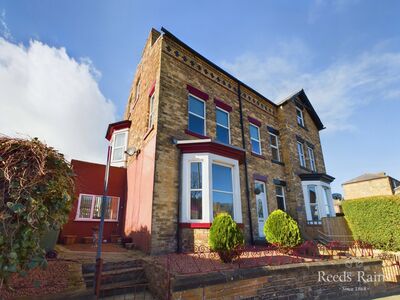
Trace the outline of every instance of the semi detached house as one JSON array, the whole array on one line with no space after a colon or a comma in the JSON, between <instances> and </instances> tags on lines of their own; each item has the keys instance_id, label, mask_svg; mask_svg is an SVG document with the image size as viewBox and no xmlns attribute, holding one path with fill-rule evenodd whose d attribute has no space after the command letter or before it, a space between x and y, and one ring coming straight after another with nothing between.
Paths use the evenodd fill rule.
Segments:
<instances>
[{"instance_id":1,"label":"semi detached house","mask_svg":"<svg viewBox=\"0 0 400 300\"><path fill-rule=\"evenodd\" d=\"M228 212L241 227L249 244L265 239L263 231L265 220L271 212L277 209L284 210L299 222L303 236L310 239L317 237L319 231L323 231L323 218L335 216L332 200L330 185L334 178L326 174L319 133L324 127L304 91L299 91L278 103L273 102L210 61L181 41L163 27L161 33L152 28L145 45L133 82L123 121L108 125L107 137L112 145L112 166L126 168L126 194L117 199L125 203L117 203L119 218L110 221L118 221L121 235L130 236L138 247L148 253L156 254L180 251L193 251L194 245L207 244L209 229L214 217L221 212ZM79 196L79 204L69 222L80 222L83 190ZM109 205L107 215L111 215L113 205Z\"/></svg>"}]
</instances>

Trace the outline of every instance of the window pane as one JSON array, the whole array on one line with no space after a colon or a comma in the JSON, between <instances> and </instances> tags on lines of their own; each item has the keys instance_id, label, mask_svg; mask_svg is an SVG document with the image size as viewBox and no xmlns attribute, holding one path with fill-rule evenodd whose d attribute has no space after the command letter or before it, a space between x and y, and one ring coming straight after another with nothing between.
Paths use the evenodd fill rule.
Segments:
<instances>
[{"instance_id":1,"label":"window pane","mask_svg":"<svg viewBox=\"0 0 400 300\"><path fill-rule=\"evenodd\" d=\"M226 127L228 127L228 113L225 112L218 109L216 111L216 119L217 123L222 125Z\"/></svg>"},{"instance_id":2,"label":"window pane","mask_svg":"<svg viewBox=\"0 0 400 300\"><path fill-rule=\"evenodd\" d=\"M228 129L217 125L217 141L219 141L226 144L229 144L229 131Z\"/></svg>"},{"instance_id":3,"label":"window pane","mask_svg":"<svg viewBox=\"0 0 400 300\"><path fill-rule=\"evenodd\" d=\"M233 194L231 193L227 193L215 192L214 190L213 195L213 213L214 217L219 213L223 212L227 212L228 213L233 217Z\"/></svg>"},{"instance_id":4,"label":"window pane","mask_svg":"<svg viewBox=\"0 0 400 300\"><path fill-rule=\"evenodd\" d=\"M324 190L323 196L325 208L325 212L328 217L330 216L330 209L329 204L330 194L330 190L327 188L323 188Z\"/></svg>"},{"instance_id":5,"label":"window pane","mask_svg":"<svg viewBox=\"0 0 400 300\"><path fill-rule=\"evenodd\" d=\"M271 145L272 145L277 147L278 145L277 141L277 137L274 135L270 134L270 141Z\"/></svg>"},{"instance_id":6,"label":"window pane","mask_svg":"<svg viewBox=\"0 0 400 300\"><path fill-rule=\"evenodd\" d=\"M319 221L318 209L316 204L310 206L312 220L315 221Z\"/></svg>"},{"instance_id":7,"label":"window pane","mask_svg":"<svg viewBox=\"0 0 400 300\"><path fill-rule=\"evenodd\" d=\"M216 164L212 165L213 190L217 190L222 191L231 192L233 191L232 184L232 170L231 168Z\"/></svg>"},{"instance_id":8,"label":"window pane","mask_svg":"<svg viewBox=\"0 0 400 300\"><path fill-rule=\"evenodd\" d=\"M192 191L191 194L191 200L190 204L191 210L191 219L202 219L202 191Z\"/></svg>"},{"instance_id":9,"label":"window pane","mask_svg":"<svg viewBox=\"0 0 400 300\"><path fill-rule=\"evenodd\" d=\"M101 217L101 210L102 196L96 196L95 201L93 216L94 219L100 219ZM111 204L110 197L107 197L105 203L105 219L110 219L111 213Z\"/></svg>"},{"instance_id":10,"label":"window pane","mask_svg":"<svg viewBox=\"0 0 400 300\"><path fill-rule=\"evenodd\" d=\"M279 156L278 149L275 148L271 148L272 154L272 159L279 161L280 160Z\"/></svg>"},{"instance_id":11,"label":"window pane","mask_svg":"<svg viewBox=\"0 0 400 300\"><path fill-rule=\"evenodd\" d=\"M117 220L118 218L118 214L119 198L117 197L111 197L111 202L110 206L109 219L113 220Z\"/></svg>"},{"instance_id":12,"label":"window pane","mask_svg":"<svg viewBox=\"0 0 400 300\"><path fill-rule=\"evenodd\" d=\"M256 182L255 185L255 189L257 189L261 191L261 193L264 193L264 184L263 184Z\"/></svg>"},{"instance_id":13,"label":"window pane","mask_svg":"<svg viewBox=\"0 0 400 300\"><path fill-rule=\"evenodd\" d=\"M116 134L114 138L115 139L114 142L114 147L120 147L125 145L125 139L126 133L118 133L120 134Z\"/></svg>"},{"instance_id":14,"label":"window pane","mask_svg":"<svg viewBox=\"0 0 400 300\"><path fill-rule=\"evenodd\" d=\"M252 151L253 152L257 154L261 154L260 147L260 143L258 141L252 140L251 139Z\"/></svg>"},{"instance_id":15,"label":"window pane","mask_svg":"<svg viewBox=\"0 0 400 300\"><path fill-rule=\"evenodd\" d=\"M258 199L257 204L257 210L258 218L264 218L264 216L263 203L261 199Z\"/></svg>"},{"instance_id":16,"label":"window pane","mask_svg":"<svg viewBox=\"0 0 400 300\"><path fill-rule=\"evenodd\" d=\"M203 135L204 135L204 119L201 118L191 114L189 114L189 130L196 133Z\"/></svg>"},{"instance_id":17,"label":"window pane","mask_svg":"<svg viewBox=\"0 0 400 300\"><path fill-rule=\"evenodd\" d=\"M114 148L113 151L113 155L112 160L114 161L123 160L124 148L120 147L121 148Z\"/></svg>"},{"instance_id":18,"label":"window pane","mask_svg":"<svg viewBox=\"0 0 400 300\"><path fill-rule=\"evenodd\" d=\"M284 198L284 197L277 196L277 203L278 209L285 211Z\"/></svg>"},{"instance_id":19,"label":"window pane","mask_svg":"<svg viewBox=\"0 0 400 300\"><path fill-rule=\"evenodd\" d=\"M191 96L189 96L189 111L198 115L204 117L204 102L201 101Z\"/></svg>"},{"instance_id":20,"label":"window pane","mask_svg":"<svg viewBox=\"0 0 400 300\"><path fill-rule=\"evenodd\" d=\"M82 195L81 198L80 203L79 214L79 218L90 218L91 207L92 203L92 196L84 195Z\"/></svg>"},{"instance_id":21,"label":"window pane","mask_svg":"<svg viewBox=\"0 0 400 300\"><path fill-rule=\"evenodd\" d=\"M283 187L281 186L277 186L275 187L276 189L276 195L279 196L283 196Z\"/></svg>"},{"instance_id":22,"label":"window pane","mask_svg":"<svg viewBox=\"0 0 400 300\"><path fill-rule=\"evenodd\" d=\"M308 186L309 193L310 203L311 204L317 203L316 200L316 193L315 186Z\"/></svg>"},{"instance_id":23,"label":"window pane","mask_svg":"<svg viewBox=\"0 0 400 300\"><path fill-rule=\"evenodd\" d=\"M254 126L255 125L250 124L250 134L251 138L253 138L259 140L259 132L258 127Z\"/></svg>"},{"instance_id":24,"label":"window pane","mask_svg":"<svg viewBox=\"0 0 400 300\"><path fill-rule=\"evenodd\" d=\"M192 162L191 165L191 189L201 189L202 187L202 166L201 162Z\"/></svg>"}]
</instances>

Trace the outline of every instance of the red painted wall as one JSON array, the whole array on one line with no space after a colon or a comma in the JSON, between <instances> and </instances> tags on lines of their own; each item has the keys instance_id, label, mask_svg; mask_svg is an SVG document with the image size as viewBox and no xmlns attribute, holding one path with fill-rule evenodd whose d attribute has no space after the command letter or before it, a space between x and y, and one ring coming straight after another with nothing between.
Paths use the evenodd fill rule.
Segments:
<instances>
[{"instance_id":1,"label":"red painted wall","mask_svg":"<svg viewBox=\"0 0 400 300\"><path fill-rule=\"evenodd\" d=\"M127 200L124 231L125 235L132 237L134 244L140 249L145 252L148 252L150 248L151 238L152 206L153 198L154 176L155 154L155 145L156 139L155 135L144 147L136 159L131 162L127 169Z\"/></svg>"},{"instance_id":2,"label":"red painted wall","mask_svg":"<svg viewBox=\"0 0 400 300\"><path fill-rule=\"evenodd\" d=\"M82 242L82 238L85 237L92 236L92 227L99 225L99 221L75 221L77 210L79 195L81 193L99 195L103 195L103 190L105 169L104 165L76 160L72 160L72 165L75 175L75 194L73 207L70 213L68 222L64 225L60 234L60 240L62 243L64 235L77 235L77 242ZM108 195L120 197L118 222L105 222L104 231L104 239L110 241L111 234L123 235L124 218L124 214L126 199L126 169L124 168L111 167L110 170Z\"/></svg>"}]
</instances>

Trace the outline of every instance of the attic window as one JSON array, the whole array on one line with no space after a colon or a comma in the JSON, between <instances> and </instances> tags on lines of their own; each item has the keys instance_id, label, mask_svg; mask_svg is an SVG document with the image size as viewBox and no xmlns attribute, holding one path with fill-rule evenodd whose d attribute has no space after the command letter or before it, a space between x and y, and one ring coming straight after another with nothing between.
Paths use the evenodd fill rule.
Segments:
<instances>
[{"instance_id":1,"label":"attic window","mask_svg":"<svg viewBox=\"0 0 400 300\"><path fill-rule=\"evenodd\" d=\"M305 127L304 120L303 112L300 108L296 106L296 113L298 126L299 124L301 127Z\"/></svg>"}]
</instances>

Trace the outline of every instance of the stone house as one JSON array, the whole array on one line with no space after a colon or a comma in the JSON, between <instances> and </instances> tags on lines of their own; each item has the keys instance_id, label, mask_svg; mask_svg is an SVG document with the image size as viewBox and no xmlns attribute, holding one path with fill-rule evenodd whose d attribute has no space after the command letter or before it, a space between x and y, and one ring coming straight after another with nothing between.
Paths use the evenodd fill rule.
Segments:
<instances>
[{"instance_id":1,"label":"stone house","mask_svg":"<svg viewBox=\"0 0 400 300\"><path fill-rule=\"evenodd\" d=\"M111 160L113 166L126 168L126 199L122 235L132 237L134 243L145 252L156 254L180 251L192 251L195 245L207 244L209 229L215 215L223 211L228 212L243 229L247 243L265 242L263 230L264 223L269 214L276 209L283 209L298 221L303 235L307 238L315 238L322 229L322 218L335 216L332 200L330 185L334 178L326 173L319 133L324 127L303 89L278 103L273 102L213 63L181 41L163 27L162 32L152 29L146 42L134 78L123 120L109 126L107 136L112 146Z\"/></svg>"},{"instance_id":2,"label":"stone house","mask_svg":"<svg viewBox=\"0 0 400 300\"><path fill-rule=\"evenodd\" d=\"M352 179L343 183L342 185L344 193L344 199L346 200L360 198L365 197L385 195L394 195L399 193L400 181L388 175L384 172L378 173L367 173Z\"/></svg>"}]
</instances>

